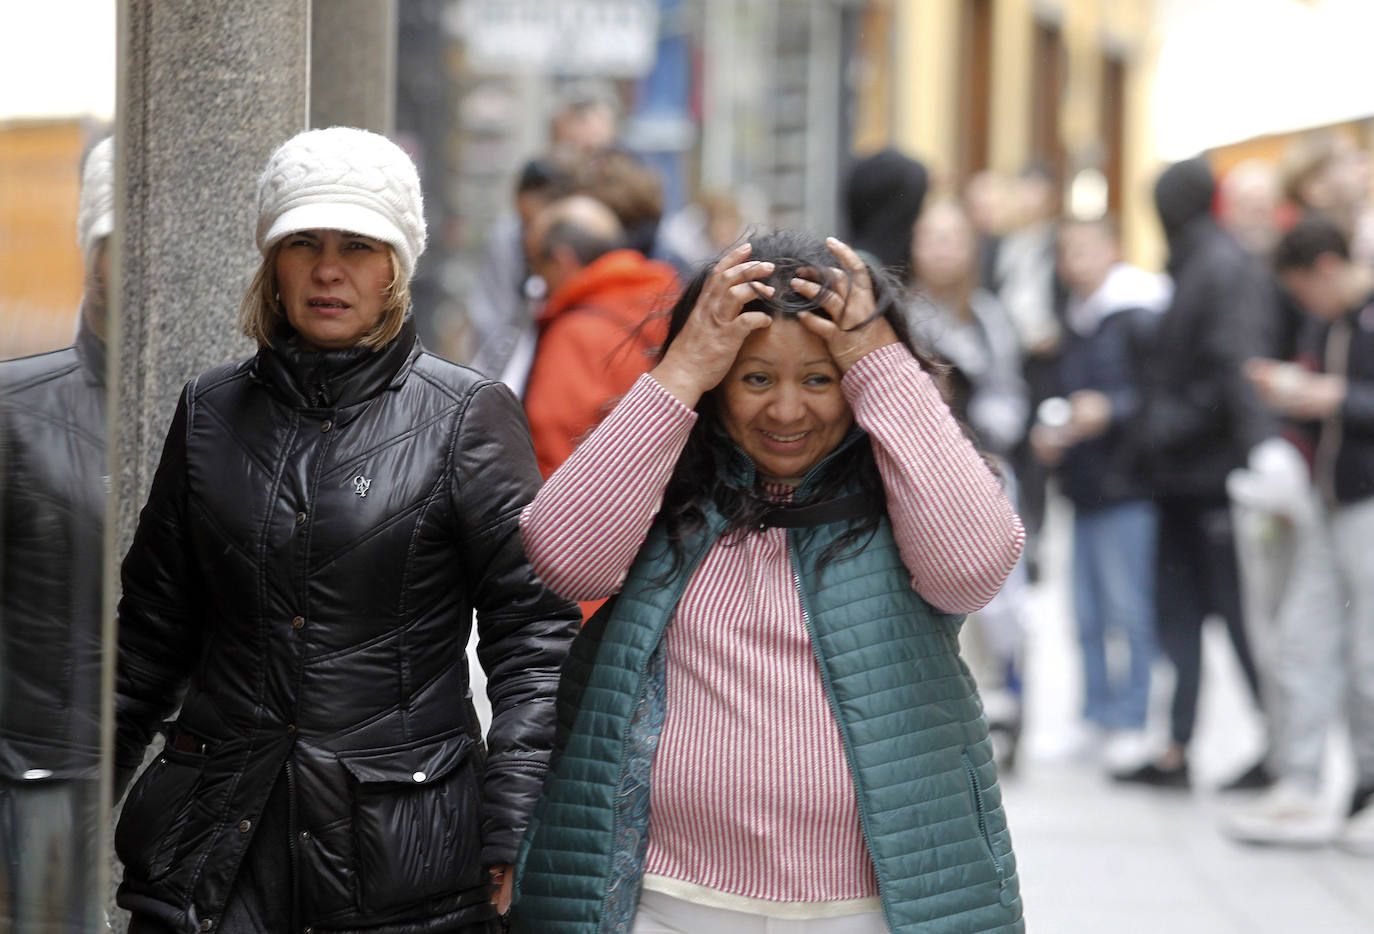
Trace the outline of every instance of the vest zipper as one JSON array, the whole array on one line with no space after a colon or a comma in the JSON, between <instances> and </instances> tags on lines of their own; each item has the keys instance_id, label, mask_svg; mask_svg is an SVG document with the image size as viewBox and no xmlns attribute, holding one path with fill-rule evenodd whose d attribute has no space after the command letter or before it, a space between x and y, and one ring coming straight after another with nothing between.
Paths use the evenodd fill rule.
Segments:
<instances>
[{"instance_id":1,"label":"vest zipper","mask_svg":"<svg viewBox=\"0 0 1374 934\"><path fill-rule=\"evenodd\" d=\"M967 775L974 800L979 832L986 846L997 873L999 882L999 888L1005 888L1006 881L1002 863L995 851L986 821L983 791L975 770L966 750L961 753L961 759Z\"/></svg>"},{"instance_id":2,"label":"vest zipper","mask_svg":"<svg viewBox=\"0 0 1374 934\"><path fill-rule=\"evenodd\" d=\"M888 927L895 930L897 926L890 914L888 901L884 894L888 883L877 861L873 858L871 820L861 788L850 735L847 726L841 717L829 670L822 656L812 616L808 608L806 595L802 585L802 579L796 563L796 553L790 531L784 536L792 572L792 580L797 593L803 619L810 637L812 652L819 669L827 701L841 737L843 750L856 793L856 801L863 839L877 880L882 911Z\"/></svg>"}]
</instances>

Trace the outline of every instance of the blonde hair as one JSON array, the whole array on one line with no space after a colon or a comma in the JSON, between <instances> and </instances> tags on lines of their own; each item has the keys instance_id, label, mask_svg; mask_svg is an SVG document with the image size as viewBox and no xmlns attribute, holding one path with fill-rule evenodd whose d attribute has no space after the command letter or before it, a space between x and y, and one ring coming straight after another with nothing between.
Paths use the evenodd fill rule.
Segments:
<instances>
[{"instance_id":1,"label":"blonde hair","mask_svg":"<svg viewBox=\"0 0 1374 934\"><path fill-rule=\"evenodd\" d=\"M279 289L275 268L277 259L286 241L284 237L269 249L246 292L240 308L239 329L261 348L272 348L274 339L289 333L290 326L278 295ZM385 244L392 271L392 281L386 288L381 317L377 324L359 340L357 345L377 350L387 345L399 334L411 303L409 280L404 276L395 249Z\"/></svg>"}]
</instances>

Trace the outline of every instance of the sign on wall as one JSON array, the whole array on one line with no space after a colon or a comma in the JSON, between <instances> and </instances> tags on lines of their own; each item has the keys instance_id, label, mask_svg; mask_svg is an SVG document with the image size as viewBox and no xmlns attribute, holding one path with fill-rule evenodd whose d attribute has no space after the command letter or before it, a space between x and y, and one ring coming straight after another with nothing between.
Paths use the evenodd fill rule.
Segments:
<instances>
[{"instance_id":1,"label":"sign on wall","mask_svg":"<svg viewBox=\"0 0 1374 934\"><path fill-rule=\"evenodd\" d=\"M449 28L464 44L468 64L476 71L491 73L535 73L639 78L653 66L658 32L658 12L655 0L462 0L449 19Z\"/></svg>"}]
</instances>

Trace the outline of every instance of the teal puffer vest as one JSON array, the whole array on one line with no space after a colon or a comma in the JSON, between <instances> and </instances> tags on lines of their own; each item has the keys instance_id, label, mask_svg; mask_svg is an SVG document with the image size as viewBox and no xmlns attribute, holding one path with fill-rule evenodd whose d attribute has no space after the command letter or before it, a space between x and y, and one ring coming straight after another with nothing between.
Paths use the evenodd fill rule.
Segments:
<instances>
[{"instance_id":1,"label":"teal puffer vest","mask_svg":"<svg viewBox=\"0 0 1374 934\"><path fill-rule=\"evenodd\" d=\"M813 646L856 787L863 832L876 872L888 927L899 934L968 934L1024 931L1019 885L982 706L969 671L958 655L958 631L964 617L938 612L914 592L885 515L875 536L856 554L847 552L818 571L818 556L848 527L841 521L786 532ZM646 689L646 673L688 581L726 524L717 512L708 509L708 527L687 544L686 560L664 584L673 559L661 523L654 526L610 612L588 624L575 642L561 677L556 758L524 839L517 866L517 892L512 931L546 934L602 934L610 929L606 906L609 883L628 857L615 798L625 772L631 721Z\"/></svg>"}]
</instances>

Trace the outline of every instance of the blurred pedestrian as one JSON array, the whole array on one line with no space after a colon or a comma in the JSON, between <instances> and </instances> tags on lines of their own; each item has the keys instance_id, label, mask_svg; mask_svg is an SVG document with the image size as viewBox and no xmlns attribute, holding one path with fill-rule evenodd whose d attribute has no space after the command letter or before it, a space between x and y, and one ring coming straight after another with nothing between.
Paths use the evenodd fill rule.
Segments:
<instances>
[{"instance_id":1,"label":"blurred pedestrian","mask_svg":"<svg viewBox=\"0 0 1374 934\"><path fill-rule=\"evenodd\" d=\"M912 332L944 367L940 379L945 398L957 418L969 427L976 445L995 457L1015 503L1020 488L1007 457L1022 442L1028 417L1027 393L1021 375L1016 332L997 298L976 285L976 236L966 213L956 200L945 197L928 205L914 225L911 262L915 295L907 311ZM1025 618L1029 584L1024 566L1018 564L997 596L971 618L963 633L964 646L979 685L996 744L999 764L1006 773L1015 767L1022 725Z\"/></svg>"},{"instance_id":2,"label":"blurred pedestrian","mask_svg":"<svg viewBox=\"0 0 1374 934\"><path fill-rule=\"evenodd\" d=\"M104 856L98 845L101 716L103 541L106 491L106 346L110 262L109 239L114 227L114 140L108 137L93 146L83 166L77 234L84 265L84 286L74 345L51 353L0 363L0 649L0 929L25 934L53 931L95 932L101 924L101 894L94 885Z\"/></svg>"},{"instance_id":3,"label":"blurred pedestrian","mask_svg":"<svg viewBox=\"0 0 1374 934\"><path fill-rule=\"evenodd\" d=\"M540 210L570 193L576 156L568 150L556 150L548 156L530 160L522 168L515 185L515 210L500 215L488 234L484 257L467 302L467 314L475 348L470 365L481 373L502 380L517 395L522 394L535 342L532 303L541 296L531 294L531 273L526 264L523 244L525 232Z\"/></svg>"},{"instance_id":4,"label":"blurred pedestrian","mask_svg":"<svg viewBox=\"0 0 1374 934\"><path fill-rule=\"evenodd\" d=\"M1002 238L1009 228L1014 209L1012 182L1003 174L991 169L973 173L964 186L964 204L978 237L978 285L996 295L1000 287L997 263Z\"/></svg>"},{"instance_id":5,"label":"blurred pedestrian","mask_svg":"<svg viewBox=\"0 0 1374 934\"><path fill-rule=\"evenodd\" d=\"M1299 364L1256 358L1246 368L1267 404L1282 415L1312 429L1315 434L1313 473L1316 495L1289 512L1298 537L1294 568L1278 614L1278 645L1275 653L1274 764L1280 781L1259 802L1228 814L1223 826L1233 837L1252 842L1312 845L1337 840L1354 851L1374 857L1374 565L1369 544L1374 538L1374 270L1351 259L1346 235L1329 219L1313 216L1298 223L1279 243L1274 261L1285 286L1310 316ZM1344 711L1354 759L1355 786L1347 811L1337 814L1325 803L1321 781L1327 733Z\"/></svg>"},{"instance_id":6,"label":"blurred pedestrian","mask_svg":"<svg viewBox=\"0 0 1374 934\"><path fill-rule=\"evenodd\" d=\"M522 534L541 577L570 598L615 597L582 631L563 675L559 756L523 845L513 931L762 932L781 922L806 932L1022 931L1019 885L979 696L956 650L961 615L986 603L1016 561L1022 539L1019 524L996 480L960 429L904 333L897 283L838 241L782 232L758 237L696 274L674 309L661 359L546 485L522 519Z\"/></svg>"},{"instance_id":7,"label":"blurred pedestrian","mask_svg":"<svg viewBox=\"0 0 1374 934\"><path fill-rule=\"evenodd\" d=\"M1282 163L1285 194L1303 215L1319 214L1333 221L1350 241L1352 259L1367 265L1374 265L1374 215L1370 203L1370 170L1368 153L1343 134L1327 129L1300 135L1284 152Z\"/></svg>"},{"instance_id":8,"label":"blurred pedestrian","mask_svg":"<svg viewBox=\"0 0 1374 934\"><path fill-rule=\"evenodd\" d=\"M540 209L573 191L573 180L588 158L615 145L619 129L619 102L613 87L603 80L575 79L560 85L552 96L554 107L548 123L548 144L543 154L525 162L516 176L514 209L503 212L487 232L484 253L470 294L464 297L472 347L469 364L481 373L504 381L518 397L523 391L535 339L531 304L542 296L525 265L523 244L526 229Z\"/></svg>"},{"instance_id":9,"label":"blurred pedestrian","mask_svg":"<svg viewBox=\"0 0 1374 934\"><path fill-rule=\"evenodd\" d=\"M928 189L928 172L923 164L892 148L886 148L853 163L844 185L844 202L848 225L848 240L860 254L888 270L901 281L908 281L910 274L912 228L921 211Z\"/></svg>"},{"instance_id":10,"label":"blurred pedestrian","mask_svg":"<svg viewBox=\"0 0 1374 934\"><path fill-rule=\"evenodd\" d=\"M634 155L622 149L606 149L590 154L579 162L574 184L575 193L584 194L599 201L610 208L623 228L625 245L651 259L667 263L677 272L685 274L689 269L688 265L660 235L664 206L663 184L658 172Z\"/></svg>"},{"instance_id":11,"label":"blurred pedestrian","mask_svg":"<svg viewBox=\"0 0 1374 934\"><path fill-rule=\"evenodd\" d=\"M708 191L702 193L691 203L663 220L659 231L660 241L666 249L694 268L740 242L746 226L740 200L731 191Z\"/></svg>"},{"instance_id":12,"label":"blurred pedestrian","mask_svg":"<svg viewBox=\"0 0 1374 934\"><path fill-rule=\"evenodd\" d=\"M1063 335L1062 315L1067 295L1056 271L1057 224L1060 214L1060 181L1054 168L1037 160L1023 168L1013 185L1013 226L999 240L994 273L999 298L1019 336L1022 374L1028 392L1029 412L1035 412L1044 400L1058 395L1058 357ZM1039 574L1039 533L1044 520L1048 474L1024 441L1012 452L1011 461L1017 476L1020 493L1019 508L1028 532L1027 566L1033 580ZM1025 424L1020 435L1025 440L1031 425Z\"/></svg>"},{"instance_id":13,"label":"blurred pedestrian","mask_svg":"<svg viewBox=\"0 0 1374 934\"><path fill-rule=\"evenodd\" d=\"M611 83L601 78L588 77L573 79L560 84L554 91L555 108L550 120L550 137L553 146L567 145L584 154L590 154L606 150L614 146L619 135L621 108L619 97Z\"/></svg>"},{"instance_id":14,"label":"blurred pedestrian","mask_svg":"<svg viewBox=\"0 0 1374 934\"><path fill-rule=\"evenodd\" d=\"M1123 262L1114 221L1106 219L1063 222L1059 235L1059 271L1070 292L1060 370L1062 412L1057 419L1041 419L1032 430L1031 446L1042 462L1057 469L1061 489L1073 506L1072 595L1082 657L1084 720L1104 737L1103 758L1109 771L1122 772L1141 767L1150 756L1146 731L1152 668L1156 655L1154 587L1157 519L1154 504L1132 468L1129 442L1140 403L1139 387L1157 320L1171 296L1168 279ZM1111 642L1120 642L1125 653L1107 651ZM1112 665L1112 657L1124 654L1125 665Z\"/></svg>"},{"instance_id":15,"label":"blurred pedestrian","mask_svg":"<svg viewBox=\"0 0 1374 934\"><path fill-rule=\"evenodd\" d=\"M1282 188L1278 168L1273 162L1261 159L1246 159L1234 165L1221 177L1219 185L1218 221L1248 252L1268 259L1281 233Z\"/></svg>"},{"instance_id":16,"label":"blurred pedestrian","mask_svg":"<svg viewBox=\"0 0 1374 934\"><path fill-rule=\"evenodd\" d=\"M1159 511L1155 601L1157 638L1176 672L1168 748L1160 758L1121 778L1160 786L1187 787L1190 782L1186 752L1193 735L1202 670L1201 636L1204 619L1213 613L1224 620L1245 679L1258 705L1261 690L1242 613L1235 546L1226 483L1228 472L1245 464L1251 451L1277 433L1277 425L1241 372L1244 361L1263 352L1262 330L1253 323L1271 318L1274 298L1265 269L1219 226L1210 213L1216 187L1208 164L1200 158L1177 163L1164 171L1155 185L1155 202L1169 245L1168 270L1174 281L1174 295L1158 326L1141 384L1141 409L1137 432L1138 462ZM1271 781L1262 759L1226 787L1264 787Z\"/></svg>"},{"instance_id":17,"label":"blurred pedestrian","mask_svg":"<svg viewBox=\"0 0 1374 934\"><path fill-rule=\"evenodd\" d=\"M123 565L116 691L116 784L123 790L160 724L167 744L130 790L114 840L125 869L117 900L134 913L130 932L358 930L494 932L510 891L510 865L547 765L554 729L554 686L577 620L576 608L547 590L527 563L516 520L540 483L519 404L505 386L424 352L417 341L406 287L426 240L418 178L406 154L376 133L338 127L301 133L274 151L259 181L257 241L264 258L243 302L241 325L260 348L254 357L196 377L183 391L137 531ZM471 700L465 651L474 610L494 718L484 740Z\"/></svg>"},{"instance_id":18,"label":"blurred pedestrian","mask_svg":"<svg viewBox=\"0 0 1374 934\"><path fill-rule=\"evenodd\" d=\"M950 407L972 430L979 448L1004 458L1023 440L1029 411L1026 387L1021 376L1016 330L998 298L977 285L975 232L964 209L952 198L940 198L928 206L914 225L911 260L915 298L908 311L912 330L950 370L944 377Z\"/></svg>"},{"instance_id":19,"label":"blurred pedestrian","mask_svg":"<svg viewBox=\"0 0 1374 934\"><path fill-rule=\"evenodd\" d=\"M640 376L648 371L666 333L665 313L675 299L679 284L672 268L626 246L625 232L609 207L592 198L578 194L554 203L536 217L527 236L528 264L548 285L549 295L538 317L538 340L524 399L538 466L545 478L552 474Z\"/></svg>"}]
</instances>

